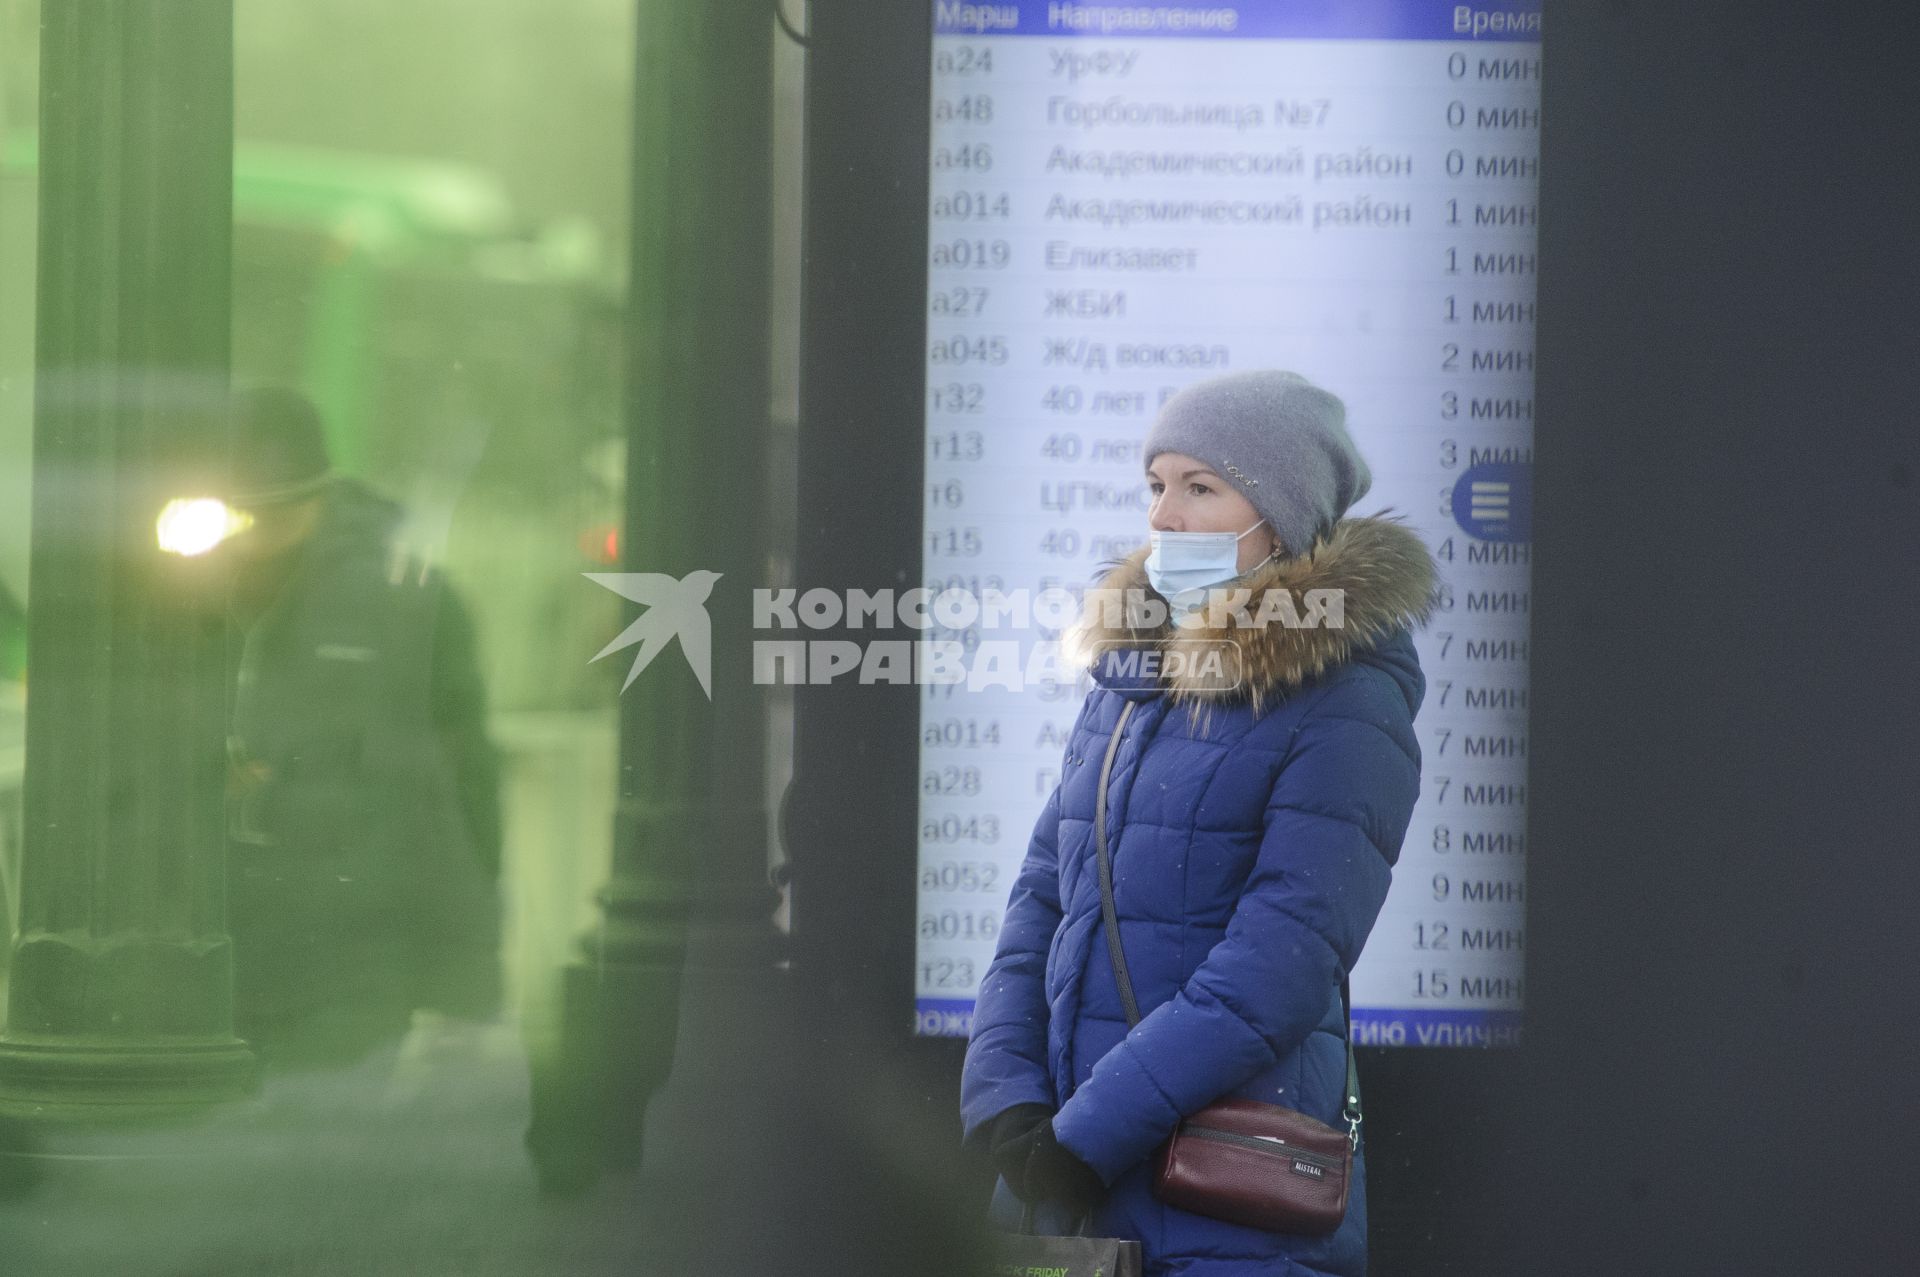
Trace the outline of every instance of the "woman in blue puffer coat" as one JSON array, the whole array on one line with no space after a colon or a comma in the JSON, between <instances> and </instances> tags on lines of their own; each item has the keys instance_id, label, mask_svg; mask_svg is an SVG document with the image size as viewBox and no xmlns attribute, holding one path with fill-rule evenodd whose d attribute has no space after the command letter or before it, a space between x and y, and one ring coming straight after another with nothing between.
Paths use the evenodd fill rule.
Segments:
<instances>
[{"instance_id":1,"label":"woman in blue puffer coat","mask_svg":"<svg viewBox=\"0 0 1920 1277\"><path fill-rule=\"evenodd\" d=\"M1355 1155L1348 1211L1337 1232L1315 1236L1258 1230L1165 1206L1152 1195L1153 1154L1184 1117L1227 1095L1286 1105L1339 1128L1346 1063L1341 987L1378 915L1418 794L1422 759L1412 725L1426 689L1411 636L1430 617L1438 570L1421 538L1393 516L1344 517L1371 484L1335 396L1288 372L1234 374L1189 387L1166 402L1143 451L1153 498L1150 542L1104 576L1070 642L1091 660L1095 683L1071 732L1060 783L1041 814L1011 896L996 956L981 984L962 1082L965 1140L987 1147L1001 1173L991 1214L1000 1227L1018 1226L1029 1203L1037 1231L1139 1238L1150 1273L1202 1277L1278 1274L1359 1276L1366 1268L1365 1138ZM1111 763L1106 821L1121 939L1142 1019L1130 1030L1106 945L1092 831L1100 767L1126 703L1133 702ZM1142 675L1141 649L1159 653L1165 672ZM1126 597L1147 601L1145 614L1106 606Z\"/></svg>"}]
</instances>

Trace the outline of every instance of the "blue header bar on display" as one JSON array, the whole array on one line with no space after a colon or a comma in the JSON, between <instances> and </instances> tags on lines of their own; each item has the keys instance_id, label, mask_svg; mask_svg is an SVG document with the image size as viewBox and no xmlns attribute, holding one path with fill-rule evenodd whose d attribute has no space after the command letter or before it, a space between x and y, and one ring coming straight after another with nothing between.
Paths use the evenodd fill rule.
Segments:
<instances>
[{"instance_id":1,"label":"blue header bar on display","mask_svg":"<svg viewBox=\"0 0 1920 1277\"><path fill-rule=\"evenodd\" d=\"M1356 1046L1501 1047L1519 1046L1522 1027L1521 1011L1489 1009L1381 1009L1354 1007L1352 1025Z\"/></svg>"},{"instance_id":2,"label":"blue header bar on display","mask_svg":"<svg viewBox=\"0 0 1920 1277\"><path fill-rule=\"evenodd\" d=\"M1001 3L962 3L957 0L935 0L935 34L968 36L1001 35L1116 38L1255 38L1536 42L1542 38L1539 0L1518 0L1468 5L1425 0L1247 0L1235 4L1085 3L1072 0L1011 0Z\"/></svg>"},{"instance_id":3,"label":"blue header bar on display","mask_svg":"<svg viewBox=\"0 0 1920 1277\"><path fill-rule=\"evenodd\" d=\"M1523 1012L1491 1009L1449 1009L1419 1010L1354 1007L1352 1025L1356 1046L1517 1047L1522 1037ZM919 998L915 1010L915 1033L924 1036L969 1037L975 1008L972 1000Z\"/></svg>"}]
</instances>

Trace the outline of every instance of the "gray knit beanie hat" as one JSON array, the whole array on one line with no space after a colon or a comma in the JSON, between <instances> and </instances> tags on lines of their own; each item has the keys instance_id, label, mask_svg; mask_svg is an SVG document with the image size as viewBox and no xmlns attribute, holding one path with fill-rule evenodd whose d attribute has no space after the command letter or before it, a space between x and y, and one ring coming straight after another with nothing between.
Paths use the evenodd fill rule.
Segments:
<instances>
[{"instance_id":1,"label":"gray knit beanie hat","mask_svg":"<svg viewBox=\"0 0 1920 1277\"><path fill-rule=\"evenodd\" d=\"M1270 524L1288 555L1307 553L1371 487L1371 472L1346 431L1343 401L1291 371L1261 370L1220 376L1184 388L1165 402L1144 443L1144 465L1165 451L1190 456L1205 463L1238 490Z\"/></svg>"}]
</instances>

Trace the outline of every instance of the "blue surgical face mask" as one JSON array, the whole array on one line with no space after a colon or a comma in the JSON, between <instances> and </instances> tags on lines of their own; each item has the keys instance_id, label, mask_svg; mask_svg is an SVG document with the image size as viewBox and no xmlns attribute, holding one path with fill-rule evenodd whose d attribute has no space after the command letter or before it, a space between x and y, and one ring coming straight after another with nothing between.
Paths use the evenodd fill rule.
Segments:
<instances>
[{"instance_id":1,"label":"blue surgical face mask","mask_svg":"<svg viewBox=\"0 0 1920 1277\"><path fill-rule=\"evenodd\" d=\"M1263 524L1263 518L1238 535L1229 532L1201 533L1154 531L1150 533L1150 552L1144 563L1150 584L1178 610L1190 610L1204 604L1207 590L1240 576L1238 542Z\"/></svg>"}]
</instances>

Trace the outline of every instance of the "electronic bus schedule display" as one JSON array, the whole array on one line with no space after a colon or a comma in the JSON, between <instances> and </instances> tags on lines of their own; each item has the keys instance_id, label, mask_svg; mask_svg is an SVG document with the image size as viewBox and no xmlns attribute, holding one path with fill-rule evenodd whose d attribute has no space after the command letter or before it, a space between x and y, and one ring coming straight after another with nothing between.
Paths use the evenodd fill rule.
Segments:
<instances>
[{"instance_id":1,"label":"electronic bus schedule display","mask_svg":"<svg viewBox=\"0 0 1920 1277\"><path fill-rule=\"evenodd\" d=\"M1416 640L1429 687L1417 722L1424 781L1388 899L1352 981L1357 1041L1375 1045L1499 1045L1517 1042L1523 991L1530 484L1540 33L1538 8L1375 1L1186 6L1019 3L933 6L923 567L928 589L1028 596L1031 610L939 615L929 636L955 645L969 676L921 686L916 1032L963 1037L1033 825L1056 783L1067 736L1088 686L1084 673L1050 660L1060 618L1044 601L1078 593L1147 537L1140 443L1161 401L1186 384L1225 370L1292 368L1340 395L1375 482L1355 515L1390 507L1432 546L1443 573L1439 612Z\"/></svg>"}]
</instances>

